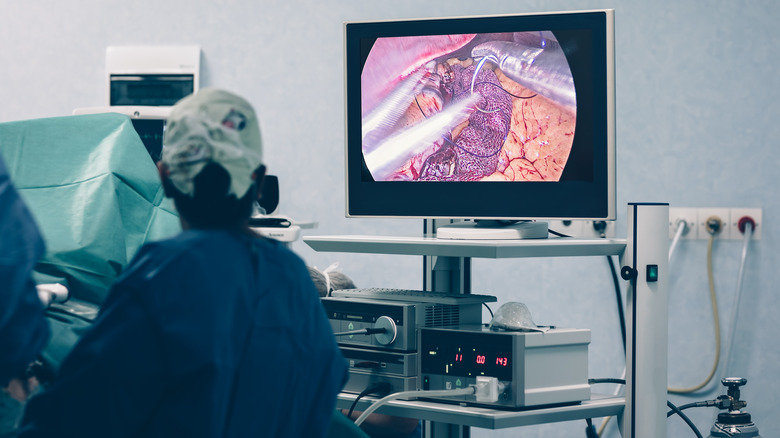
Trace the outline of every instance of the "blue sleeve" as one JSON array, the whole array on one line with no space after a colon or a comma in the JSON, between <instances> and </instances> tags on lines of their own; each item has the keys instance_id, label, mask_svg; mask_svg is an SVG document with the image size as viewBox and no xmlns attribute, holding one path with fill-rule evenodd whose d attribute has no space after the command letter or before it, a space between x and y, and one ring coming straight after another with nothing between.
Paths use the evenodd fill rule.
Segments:
<instances>
[{"instance_id":1,"label":"blue sleeve","mask_svg":"<svg viewBox=\"0 0 780 438\"><path fill-rule=\"evenodd\" d=\"M35 265L44 252L44 245L32 216L13 186L3 163L0 158L0 353L0 387L4 387L10 379L21 374L28 364L34 360L47 341L50 333L44 317L44 309L38 297L31 275Z\"/></svg>"},{"instance_id":2,"label":"blue sleeve","mask_svg":"<svg viewBox=\"0 0 780 438\"><path fill-rule=\"evenodd\" d=\"M137 291L124 289L121 281L112 291L95 323L83 336L63 363L57 380L47 390L29 400L19 437L98 437L109 436L113 437L140 436L139 431L152 414L159 401L162 389L158 383L165 380L164 353L160 343L156 327L138 296Z\"/></svg>"}]
</instances>

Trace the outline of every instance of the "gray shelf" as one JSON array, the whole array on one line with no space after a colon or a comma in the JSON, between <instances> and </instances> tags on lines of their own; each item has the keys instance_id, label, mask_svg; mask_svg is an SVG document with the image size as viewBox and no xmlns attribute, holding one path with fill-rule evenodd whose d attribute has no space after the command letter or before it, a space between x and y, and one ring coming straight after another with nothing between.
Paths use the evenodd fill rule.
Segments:
<instances>
[{"instance_id":1,"label":"gray shelf","mask_svg":"<svg viewBox=\"0 0 780 438\"><path fill-rule=\"evenodd\" d=\"M373 254L429 256L444 258L519 258L623 255L627 244L625 239L595 239L559 238L516 240L455 240L416 236L331 235L327 236L304 236L303 241L316 251ZM393 400L376 411L384 414L425 420L433 422L491 429L510 428L538 424L622 415L626 404L624 397L593 394L591 399L578 404L518 410L503 410L432 401L410 400ZM356 398L355 394L343 393L338 396L337 406L342 409L349 409ZM369 397L359 400L355 410L365 410L375 399ZM446 291L451 289L452 284L447 283ZM459 278L456 271L452 278ZM455 267L453 272L461 268Z\"/></svg>"},{"instance_id":2,"label":"gray shelf","mask_svg":"<svg viewBox=\"0 0 780 438\"><path fill-rule=\"evenodd\" d=\"M622 414L625 404L625 397L593 394L590 399L579 404L516 410L502 410L437 402L414 400L393 400L377 409L378 413L397 416L489 429L500 429L548 423L612 416ZM357 396L353 394L343 393L338 396L337 407L341 409L349 409ZM358 411L365 410L377 398L367 397L360 400L354 410Z\"/></svg>"},{"instance_id":3,"label":"gray shelf","mask_svg":"<svg viewBox=\"0 0 780 438\"><path fill-rule=\"evenodd\" d=\"M334 252L435 256L453 257L498 258L548 257L621 255L626 247L626 239L592 239L558 238L519 240L452 240L423 237L346 235L334 235L330 236L305 236L302 240L317 252Z\"/></svg>"}]
</instances>

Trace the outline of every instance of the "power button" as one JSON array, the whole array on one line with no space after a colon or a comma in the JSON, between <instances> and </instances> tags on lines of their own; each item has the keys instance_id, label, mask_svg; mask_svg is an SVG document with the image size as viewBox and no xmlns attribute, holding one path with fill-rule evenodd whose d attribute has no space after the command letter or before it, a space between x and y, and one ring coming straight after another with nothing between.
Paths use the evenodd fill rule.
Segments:
<instances>
[{"instance_id":1,"label":"power button","mask_svg":"<svg viewBox=\"0 0 780 438\"><path fill-rule=\"evenodd\" d=\"M649 282L657 282L658 280L659 274L658 269L658 265L647 265L646 277L646 281Z\"/></svg>"}]
</instances>

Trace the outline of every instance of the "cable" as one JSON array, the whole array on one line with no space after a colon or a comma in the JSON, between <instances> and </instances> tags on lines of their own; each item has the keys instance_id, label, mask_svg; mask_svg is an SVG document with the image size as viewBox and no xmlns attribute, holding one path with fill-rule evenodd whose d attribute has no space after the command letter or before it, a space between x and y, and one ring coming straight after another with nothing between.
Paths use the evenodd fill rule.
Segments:
<instances>
[{"instance_id":1,"label":"cable","mask_svg":"<svg viewBox=\"0 0 780 438\"><path fill-rule=\"evenodd\" d=\"M616 295L618 310L618 314L620 322L624 353L626 350L626 327L623 303L619 280L614 262L611 256L606 256L611 270ZM600 221L593 224L596 231L602 232L602 238L603 236L603 232L606 227L606 223ZM552 234L559 237L571 237L571 236L549 229L548 228L548 233ZM596 224L600 222L604 224L604 229L596 228Z\"/></svg>"},{"instance_id":2,"label":"cable","mask_svg":"<svg viewBox=\"0 0 780 438\"><path fill-rule=\"evenodd\" d=\"M625 315L621 289L620 286L620 282L614 262L611 256L606 256L610 269L613 281L619 320L621 331L623 350L625 355L627 349ZM597 437L602 435L607 425L611 418L611 415L603 419L599 427L598 431L595 431L595 436ZM619 386L615 391L616 396L620 391ZM623 377L625 377L626 370L624 366L623 373ZM626 383L623 379L622 384ZM619 382L611 382L614 383L621 383Z\"/></svg>"},{"instance_id":3,"label":"cable","mask_svg":"<svg viewBox=\"0 0 780 438\"><path fill-rule=\"evenodd\" d=\"M726 377L728 373L731 351L733 344L737 325L738 311L740 305L742 290L742 282L743 280L747 254L749 245L752 238L753 230L752 222L747 221L745 225L740 265L738 273L734 302L732 308L731 325L729 330L728 339L724 356L724 364L722 373L722 377Z\"/></svg>"},{"instance_id":4,"label":"cable","mask_svg":"<svg viewBox=\"0 0 780 438\"><path fill-rule=\"evenodd\" d=\"M487 304L483 302L484 307L487 309L490 314L491 318L491 320L494 316L494 314L492 310Z\"/></svg>"},{"instance_id":5,"label":"cable","mask_svg":"<svg viewBox=\"0 0 780 438\"><path fill-rule=\"evenodd\" d=\"M548 228L548 233L552 234L559 237L563 237L566 238L571 237L570 235L566 235L566 234L558 232Z\"/></svg>"},{"instance_id":6,"label":"cable","mask_svg":"<svg viewBox=\"0 0 780 438\"><path fill-rule=\"evenodd\" d=\"M592 379L588 379L588 383L591 384L614 383L615 384L625 385L627 380L623 379L613 378L590 378Z\"/></svg>"},{"instance_id":7,"label":"cable","mask_svg":"<svg viewBox=\"0 0 780 438\"><path fill-rule=\"evenodd\" d=\"M612 416L608 416L603 419L601 423L597 432L597 436L602 436L606 427L610 420L611 420ZM622 378L615 381L610 383L614 383L621 385L625 385L625 377L627 371L625 365L622 372ZM617 396L620 392L621 387L617 387L613 393ZM594 379L594 383L609 383L611 382L597 382L598 379Z\"/></svg>"},{"instance_id":8,"label":"cable","mask_svg":"<svg viewBox=\"0 0 780 438\"><path fill-rule=\"evenodd\" d=\"M620 323L623 346L624 354L626 351L626 327L623 302L621 290L617 272L614 262L611 256L606 256L610 269L613 281L614 289L616 294L616 298L618 309L618 314ZM607 223L604 221L593 221L593 229L598 233L601 238L605 238L606 236ZM554 233L559 235L561 233Z\"/></svg>"},{"instance_id":9,"label":"cable","mask_svg":"<svg viewBox=\"0 0 780 438\"><path fill-rule=\"evenodd\" d=\"M709 407L718 405L718 400L709 400L707 401L694 402L676 407L680 411L695 407ZM673 409L667 412L667 418L678 412Z\"/></svg>"},{"instance_id":10,"label":"cable","mask_svg":"<svg viewBox=\"0 0 780 438\"><path fill-rule=\"evenodd\" d=\"M612 276L615 290L617 304L623 344L624 354L626 351L626 325L624 311L624 307L622 297L622 293L620 287L620 283L615 265L613 260L611 256L607 256L607 261L608 261Z\"/></svg>"},{"instance_id":11,"label":"cable","mask_svg":"<svg viewBox=\"0 0 780 438\"><path fill-rule=\"evenodd\" d=\"M671 261L673 254L680 239L682 235L686 232L687 224L684 220L680 219L677 223L677 228L674 236L669 248L668 256L668 260Z\"/></svg>"},{"instance_id":12,"label":"cable","mask_svg":"<svg viewBox=\"0 0 780 438\"><path fill-rule=\"evenodd\" d=\"M586 418L587 427L586 430L586 437L589 438L599 438L599 435L598 435L594 426L591 418Z\"/></svg>"},{"instance_id":13,"label":"cable","mask_svg":"<svg viewBox=\"0 0 780 438\"><path fill-rule=\"evenodd\" d=\"M683 406L684 407L678 407L671 402L667 400L667 404L672 410L667 413L667 417L668 417L675 413L679 415L689 426L698 438L703 438L700 432L692 422L682 411L683 410L691 407L708 406L715 406L716 401L708 401L691 403ZM607 378L592 378L587 380L589 384L608 383L624 384L626 383L625 379ZM601 432L596 436L600 436Z\"/></svg>"},{"instance_id":14,"label":"cable","mask_svg":"<svg viewBox=\"0 0 780 438\"><path fill-rule=\"evenodd\" d=\"M379 382L367 388L360 393L358 395L352 404L347 414L347 418L351 418L353 412L355 407L360 399L366 395L375 394L379 394L384 395L388 393L392 390L391 384L387 382Z\"/></svg>"},{"instance_id":15,"label":"cable","mask_svg":"<svg viewBox=\"0 0 780 438\"><path fill-rule=\"evenodd\" d=\"M689 388L667 388L670 393L685 393L694 392L706 386L712 379L718 367L720 352L720 333L718 309L714 283L712 257L714 240L716 231L711 234L708 246L707 260L709 288L713 307L713 314L716 348L715 360L711 372L703 383ZM735 305L733 310L732 325L728 347L730 349L733 339L736 322L737 309L741 292L741 286L747 249L752 233L751 223L746 223L745 228L745 234L743 245L742 258L736 292ZM705 406L713 406L707 402L698 402L685 405L681 408L677 408L671 402L667 401L668 406L672 407L667 416L677 413L692 429L697 436L701 438L701 434L692 422L681 411L690 407ZM669 253L669 260L671 260L676 245L686 226L684 222L679 222ZM589 384L600 383L620 383L625 384L625 380L617 379L589 379ZM597 436L601 435L611 417L606 417L597 432ZM624 321L621 319L621 327L623 331L624 347L625 349L625 330ZM616 276L612 259L608 256L613 275ZM728 361L729 353L725 356ZM623 305L619 304L621 311Z\"/></svg>"},{"instance_id":16,"label":"cable","mask_svg":"<svg viewBox=\"0 0 780 438\"><path fill-rule=\"evenodd\" d=\"M606 383L612 383L622 385L626 384L625 378L620 379L612 378L592 378L588 379L588 383L592 385L593 384ZM597 437L602 436L606 427L612 416L608 416L603 419L601 424L595 436ZM625 376L626 371L624 367L623 374ZM619 391L619 388L616 392L616 396Z\"/></svg>"},{"instance_id":17,"label":"cable","mask_svg":"<svg viewBox=\"0 0 780 438\"><path fill-rule=\"evenodd\" d=\"M355 421L355 425L360 426L365 419L372 413L387 402L401 398L437 397L457 396L474 394L476 390L476 386L470 386L466 388L447 390L417 391L404 391L388 395L376 401L363 412Z\"/></svg>"},{"instance_id":18,"label":"cable","mask_svg":"<svg viewBox=\"0 0 780 438\"><path fill-rule=\"evenodd\" d=\"M678 394L692 393L705 387L711 381L715 374L719 364L721 344L720 329L717 300L714 283L712 256L715 237L717 229L711 233L708 245L707 256L707 261L708 279L713 312L715 343L716 348L713 366L709 374L704 381L697 385L685 388L679 388L671 387L667 388L668 392Z\"/></svg>"},{"instance_id":19,"label":"cable","mask_svg":"<svg viewBox=\"0 0 780 438\"><path fill-rule=\"evenodd\" d=\"M690 419L676 406L671 402L667 400L667 405L685 421L695 434L699 438L703 438L702 434L696 427Z\"/></svg>"}]
</instances>

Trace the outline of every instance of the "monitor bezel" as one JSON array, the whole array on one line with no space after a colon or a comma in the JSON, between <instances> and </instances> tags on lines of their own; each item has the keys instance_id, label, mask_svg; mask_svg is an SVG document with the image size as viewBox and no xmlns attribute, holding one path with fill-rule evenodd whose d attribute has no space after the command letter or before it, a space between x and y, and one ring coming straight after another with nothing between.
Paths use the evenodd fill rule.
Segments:
<instances>
[{"instance_id":1,"label":"monitor bezel","mask_svg":"<svg viewBox=\"0 0 780 438\"><path fill-rule=\"evenodd\" d=\"M464 219L533 220L541 219L612 220L616 218L615 78L614 38L614 9L462 17L344 22L345 112L345 139L346 217ZM477 33L485 32L489 28L495 31L590 29L594 57L592 83L594 94L586 107L581 108L578 100L578 112L590 110L600 132L593 148L593 181L524 182L430 182L364 181L365 167L362 154L360 75L366 54L360 54L360 38L421 35ZM508 204L505 199L517 199Z\"/></svg>"}]
</instances>

